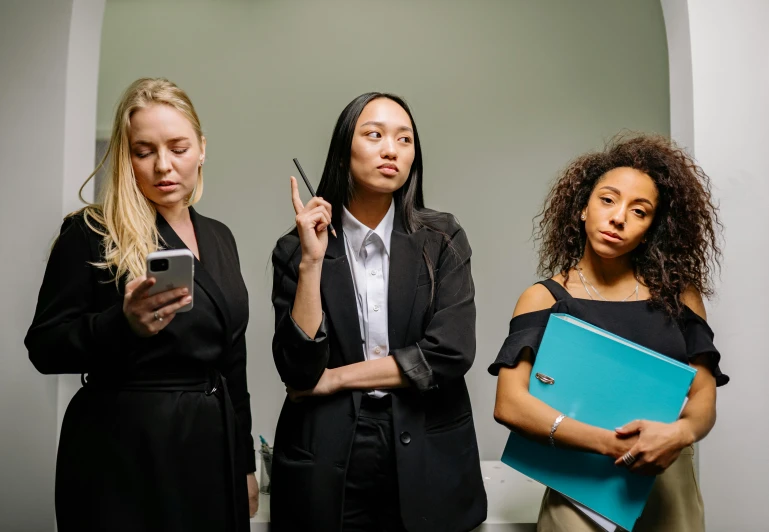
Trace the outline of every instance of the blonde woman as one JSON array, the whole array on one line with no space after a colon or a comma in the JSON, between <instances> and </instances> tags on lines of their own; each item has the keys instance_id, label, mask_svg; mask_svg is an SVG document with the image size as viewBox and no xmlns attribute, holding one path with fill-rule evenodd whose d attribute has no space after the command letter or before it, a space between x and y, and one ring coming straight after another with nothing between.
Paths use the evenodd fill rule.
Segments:
<instances>
[{"instance_id":1,"label":"blonde woman","mask_svg":"<svg viewBox=\"0 0 769 532\"><path fill-rule=\"evenodd\" d=\"M191 206L201 198L206 144L197 115L186 93L165 79L139 79L128 88L118 106L107 156L112 159L102 200L66 217L50 256L32 324L25 340L32 363L43 374L81 373L83 385L68 406L61 431L56 474L56 511L59 531L245 531L258 502L246 366L245 332L248 320L248 300L233 236L226 225L198 214ZM147 295L155 280L145 277L146 254L164 248L188 248L195 256L194 308L186 313L175 313L191 299L183 288Z\"/></svg>"}]
</instances>

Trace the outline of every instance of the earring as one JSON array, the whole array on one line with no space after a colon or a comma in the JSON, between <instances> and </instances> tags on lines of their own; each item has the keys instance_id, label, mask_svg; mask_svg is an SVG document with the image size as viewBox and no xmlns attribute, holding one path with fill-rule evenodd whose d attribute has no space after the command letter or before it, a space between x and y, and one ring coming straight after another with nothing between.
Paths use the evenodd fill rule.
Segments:
<instances>
[{"instance_id":1,"label":"earring","mask_svg":"<svg viewBox=\"0 0 769 532\"><path fill-rule=\"evenodd\" d=\"M584 221L586 220L586 214L583 212L580 217L581 220Z\"/></svg>"},{"instance_id":2,"label":"earring","mask_svg":"<svg viewBox=\"0 0 769 532\"><path fill-rule=\"evenodd\" d=\"M204 163L204 156L202 155L201 154L199 166L201 166L202 167Z\"/></svg>"}]
</instances>

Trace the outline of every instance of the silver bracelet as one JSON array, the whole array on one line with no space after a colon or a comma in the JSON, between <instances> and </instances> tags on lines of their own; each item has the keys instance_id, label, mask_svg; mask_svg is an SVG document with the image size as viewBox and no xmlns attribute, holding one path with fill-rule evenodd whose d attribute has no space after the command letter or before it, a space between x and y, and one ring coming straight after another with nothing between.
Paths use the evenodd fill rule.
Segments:
<instances>
[{"instance_id":1,"label":"silver bracelet","mask_svg":"<svg viewBox=\"0 0 769 532\"><path fill-rule=\"evenodd\" d=\"M551 428L549 436L549 441L551 446L555 448L555 441L553 436L559 425L563 420L566 416L562 414L560 414L555 420Z\"/></svg>"}]
</instances>

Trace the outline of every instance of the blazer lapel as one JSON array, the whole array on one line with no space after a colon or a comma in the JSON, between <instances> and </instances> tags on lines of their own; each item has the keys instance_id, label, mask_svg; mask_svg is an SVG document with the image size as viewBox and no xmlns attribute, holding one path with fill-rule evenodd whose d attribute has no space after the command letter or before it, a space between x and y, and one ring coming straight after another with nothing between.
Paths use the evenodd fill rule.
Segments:
<instances>
[{"instance_id":1,"label":"blazer lapel","mask_svg":"<svg viewBox=\"0 0 769 532\"><path fill-rule=\"evenodd\" d=\"M324 259L321 280L321 290L329 319L339 341L342 351L342 357L345 364L360 362L364 360L363 350L357 304L351 271L346 252L343 229L340 218L335 224L337 239L330 235L328 245Z\"/></svg>"},{"instance_id":2,"label":"blazer lapel","mask_svg":"<svg viewBox=\"0 0 769 532\"><path fill-rule=\"evenodd\" d=\"M422 253L427 234L424 229L410 234L406 233L402 219L402 212L397 209L395 217L394 226L391 238L388 296L388 331L390 348L395 349L404 347L411 320L413 305L417 290L418 275L423 262Z\"/></svg>"},{"instance_id":3,"label":"blazer lapel","mask_svg":"<svg viewBox=\"0 0 769 532\"><path fill-rule=\"evenodd\" d=\"M194 276L195 284L207 294L214 304L224 324L225 344L228 348L232 345L231 322L228 305L225 297L217 283L200 260L194 258ZM217 236L205 219L198 216L194 209L190 207L190 214L196 235L200 256L216 270L216 266L219 256L217 252L218 245ZM159 212L156 219L157 227L166 249L189 249Z\"/></svg>"}]
</instances>

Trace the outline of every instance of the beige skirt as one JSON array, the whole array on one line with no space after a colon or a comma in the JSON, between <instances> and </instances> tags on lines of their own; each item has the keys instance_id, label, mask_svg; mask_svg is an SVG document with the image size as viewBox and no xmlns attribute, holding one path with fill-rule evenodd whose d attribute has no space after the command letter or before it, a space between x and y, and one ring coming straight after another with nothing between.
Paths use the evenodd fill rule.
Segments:
<instances>
[{"instance_id":1,"label":"beige skirt","mask_svg":"<svg viewBox=\"0 0 769 532\"><path fill-rule=\"evenodd\" d=\"M646 505L632 532L704 532L704 507L694 468L694 450L691 446L683 449L678 459L663 473L657 477ZM558 492L547 489L542 502L537 525L537 532L601 532L604 530L578 510Z\"/></svg>"}]
</instances>

